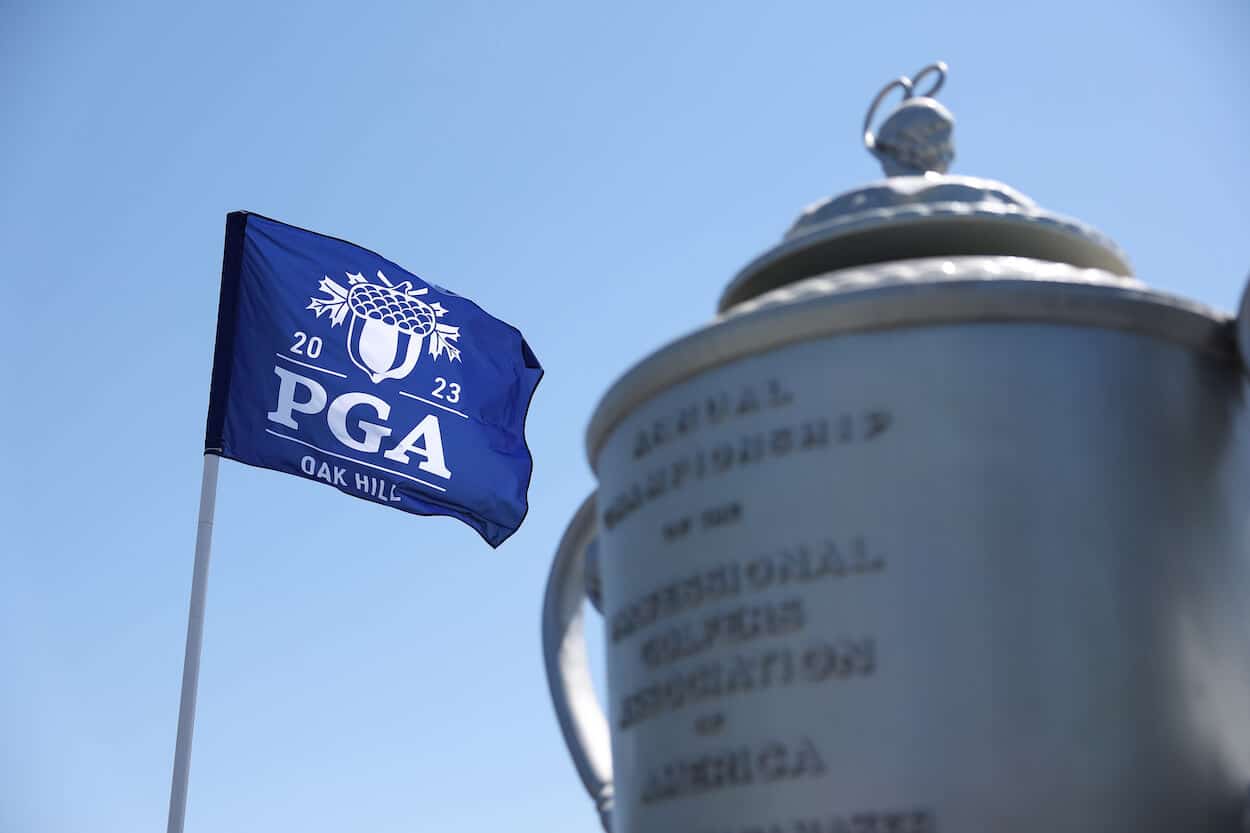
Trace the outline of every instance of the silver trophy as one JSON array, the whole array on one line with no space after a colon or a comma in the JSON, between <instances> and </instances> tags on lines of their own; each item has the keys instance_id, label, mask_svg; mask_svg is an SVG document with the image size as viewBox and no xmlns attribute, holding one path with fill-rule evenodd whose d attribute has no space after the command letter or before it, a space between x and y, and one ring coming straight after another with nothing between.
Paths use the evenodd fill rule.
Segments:
<instances>
[{"instance_id":1,"label":"silver trophy","mask_svg":"<svg viewBox=\"0 0 1250 833\"><path fill-rule=\"evenodd\" d=\"M645 358L609 388L591 419L586 443L599 488L578 510L555 555L544 607L543 632L549 684L565 739L607 830L617 833L1062 833L1240 831L1250 770L1250 425L1238 320L1139 283L1118 246L1086 224L1048 211L1001 182L944 173L952 155L950 113L934 99L946 69L940 63L887 85L870 108L863 139L889 177L806 209L784 238L729 281L714 321ZM592 693L581 618L586 597L603 613L608 685L606 715ZM896 89L904 99L873 132L876 107Z\"/></svg>"}]
</instances>

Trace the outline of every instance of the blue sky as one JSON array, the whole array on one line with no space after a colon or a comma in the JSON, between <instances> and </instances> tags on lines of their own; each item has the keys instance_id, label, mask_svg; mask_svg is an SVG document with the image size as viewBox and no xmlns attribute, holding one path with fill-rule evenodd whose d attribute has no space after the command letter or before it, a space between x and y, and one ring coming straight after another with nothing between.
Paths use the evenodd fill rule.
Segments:
<instances>
[{"instance_id":1,"label":"blue sky","mask_svg":"<svg viewBox=\"0 0 1250 833\"><path fill-rule=\"evenodd\" d=\"M868 101L888 79L942 58L952 67L942 98L957 117L955 172L1002 179L1048 207L1087 220L1117 240L1149 284L1231 310L1250 270L1248 116L1250 8L1238 0L1162 3L392 4L6 3L0 45L0 228L8 302L0 306L5 376L3 512L8 541L0 560L0 831L162 831L168 797L225 212L242 208L357 241L520 327L548 372L530 411L529 438L536 462L527 523L497 552L456 521L409 517L294 478L223 462L187 831L594 830L597 823L565 752L546 694L537 630L543 581L564 522L593 486L581 435L598 397L619 373L655 347L708 321L721 288L741 265L777 240L804 204L878 177L856 136Z\"/></svg>"}]
</instances>

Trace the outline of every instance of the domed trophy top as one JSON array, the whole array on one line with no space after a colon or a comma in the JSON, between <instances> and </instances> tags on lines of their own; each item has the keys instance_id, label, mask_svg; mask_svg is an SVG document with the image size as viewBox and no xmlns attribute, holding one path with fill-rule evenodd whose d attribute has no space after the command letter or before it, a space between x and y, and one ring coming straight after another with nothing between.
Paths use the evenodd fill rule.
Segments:
<instances>
[{"instance_id":1,"label":"domed trophy top","mask_svg":"<svg viewBox=\"0 0 1250 833\"><path fill-rule=\"evenodd\" d=\"M968 322L1030 322L1117 329L1166 340L1226 361L1234 354L1228 317L1195 302L1154 291L1134 278L1124 253L1111 240L1084 223L1041 208L1024 194L997 181L946 173L954 154L952 113L934 98L946 78L946 66L938 62L909 78L894 79L872 100L861 136L866 148L883 166L887 177L807 207L780 241L742 269L723 292L716 320L658 349L631 368L604 394L587 431L587 451L593 467L612 430L642 403L705 370L805 340L907 327L942 326ZM898 89L903 97L874 132L873 121L884 99ZM1250 291L1245 304L1250 321Z\"/></svg>"},{"instance_id":2,"label":"domed trophy top","mask_svg":"<svg viewBox=\"0 0 1250 833\"><path fill-rule=\"evenodd\" d=\"M937 61L910 77L892 79L871 101L862 130L864 147L879 161L887 178L808 206L777 245L740 270L722 294L717 310L723 313L770 290L811 277L858 266L928 257L983 256L1015 256L1103 270L1117 276L1132 276L1128 260L1115 243L1085 223L1045 210L1014 188L992 180L946 173L954 156L953 138L954 116L935 97L946 81L947 66ZM873 123L882 104L897 89L903 96L874 132Z\"/></svg>"}]
</instances>

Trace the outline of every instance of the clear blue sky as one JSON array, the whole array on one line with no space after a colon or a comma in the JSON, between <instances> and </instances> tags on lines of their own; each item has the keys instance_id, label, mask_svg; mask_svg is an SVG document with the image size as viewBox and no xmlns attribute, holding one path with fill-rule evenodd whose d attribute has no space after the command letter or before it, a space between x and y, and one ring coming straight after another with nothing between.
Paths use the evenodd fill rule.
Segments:
<instances>
[{"instance_id":1,"label":"clear blue sky","mask_svg":"<svg viewBox=\"0 0 1250 833\"><path fill-rule=\"evenodd\" d=\"M362 243L519 326L548 371L530 412L529 439L536 461L528 522L497 552L456 521L410 517L291 477L223 462L187 831L499 831L583 833L597 829L551 714L541 664L537 616L550 555L567 518L592 486L581 434L600 393L636 358L710 319L716 295L738 267L777 239L804 204L877 177L856 136L869 99L890 78L943 58L952 68L943 99L956 115L957 172L1002 179L1047 206L1091 222L1120 242L1147 283L1232 309L1250 267L1250 8L1241 0L1195 2L602 4L576 3L73 3L5 2L0 38L0 246L4 273L3 550L0 554L0 831L131 833L165 829L224 222L228 210L245 208Z\"/></svg>"}]
</instances>

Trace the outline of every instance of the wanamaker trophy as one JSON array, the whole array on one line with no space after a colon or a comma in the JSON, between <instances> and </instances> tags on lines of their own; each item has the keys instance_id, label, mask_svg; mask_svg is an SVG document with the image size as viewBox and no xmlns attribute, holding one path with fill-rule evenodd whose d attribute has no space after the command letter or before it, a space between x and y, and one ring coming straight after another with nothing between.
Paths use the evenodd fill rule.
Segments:
<instances>
[{"instance_id":1,"label":"wanamaker trophy","mask_svg":"<svg viewBox=\"0 0 1250 833\"><path fill-rule=\"evenodd\" d=\"M1250 772L1250 428L1240 320L1145 286L1114 243L1085 223L1051 212L1000 182L945 173L953 157L951 113L934 99L947 71L937 64L887 85L871 106L862 136L888 177L806 208L780 243L744 267L723 290L715 321L647 356L610 387L591 418L586 447L599 487L575 515L558 549L547 586L543 628L548 677L562 731L583 782L611 833L1236 833L1242 830ZM605 715L592 691L581 618L586 597L603 615L607 679ZM876 110L897 91L903 97L874 132Z\"/></svg>"}]
</instances>

